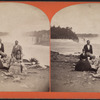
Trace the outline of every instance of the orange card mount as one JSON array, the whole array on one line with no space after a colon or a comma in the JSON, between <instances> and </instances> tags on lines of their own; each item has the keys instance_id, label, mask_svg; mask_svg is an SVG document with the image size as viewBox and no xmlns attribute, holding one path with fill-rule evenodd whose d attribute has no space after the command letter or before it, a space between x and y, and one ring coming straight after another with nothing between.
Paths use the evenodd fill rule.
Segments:
<instances>
[{"instance_id":1,"label":"orange card mount","mask_svg":"<svg viewBox=\"0 0 100 100\"><path fill-rule=\"evenodd\" d=\"M3 98L7 99L10 98L8 99L21 98L19 99L23 98L26 99L24 98L29 99L27 98L32 99L34 99L32 98L37 99L100 99L100 93L91 93L75 92L50 92L52 91L46 92L11 92L7 91L9 92L0 92L0 98L2 98L3 100ZM30 1L31 2L27 1L24 2L20 1L8 1L10 2L14 2L28 4L36 7L40 9L47 15L50 22L51 22L52 18L53 17L55 13L64 8L70 6L79 4L92 3L100 3L100 2L50 2L42 1L44 2L40 1L41 2L37 1L32 1L34 2ZM4 2L9 2L7 1L1 1L1 3ZM51 83L52 82L48 83L51 84ZM50 74L51 76L51 73ZM51 88L51 85L50 86Z\"/></svg>"}]
</instances>

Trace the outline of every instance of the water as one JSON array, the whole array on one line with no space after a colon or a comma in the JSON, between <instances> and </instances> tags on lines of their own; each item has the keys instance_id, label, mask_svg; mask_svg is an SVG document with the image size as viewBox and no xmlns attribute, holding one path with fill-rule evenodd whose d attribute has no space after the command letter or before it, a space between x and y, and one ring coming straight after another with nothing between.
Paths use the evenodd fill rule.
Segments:
<instances>
[{"instance_id":1,"label":"water","mask_svg":"<svg viewBox=\"0 0 100 100\"><path fill-rule=\"evenodd\" d=\"M86 41L83 41L80 37L79 41L80 39L79 43L72 41L74 40L62 39L51 39L51 50L54 51L59 52L59 53L67 55L68 54L74 54L76 52L82 52L82 50L84 46L86 43ZM100 54L100 41L99 43L100 39L99 37L96 38L88 38L85 40L89 39L90 40L93 47L93 53L95 56L99 56Z\"/></svg>"},{"instance_id":2,"label":"water","mask_svg":"<svg viewBox=\"0 0 100 100\"><path fill-rule=\"evenodd\" d=\"M18 40L20 45L22 46L24 56L22 57L28 59L32 58L36 58L39 62L41 66L48 65L49 65L49 61L50 55L48 54L50 54L49 50L49 46L35 45L34 46L35 40L35 38L23 36L21 37L22 36L18 37L13 37L8 35L6 36L1 36L0 38L1 38L4 45L5 51L5 52L9 57L11 55L12 49L16 39L17 40Z\"/></svg>"}]
</instances>

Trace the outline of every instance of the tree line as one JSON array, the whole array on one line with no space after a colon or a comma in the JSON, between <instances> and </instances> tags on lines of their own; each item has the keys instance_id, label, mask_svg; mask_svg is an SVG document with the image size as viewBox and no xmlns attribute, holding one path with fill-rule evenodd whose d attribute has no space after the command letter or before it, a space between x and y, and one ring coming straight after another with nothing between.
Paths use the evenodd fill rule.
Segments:
<instances>
[{"instance_id":1,"label":"tree line","mask_svg":"<svg viewBox=\"0 0 100 100\"><path fill-rule=\"evenodd\" d=\"M77 34L76 36L75 32L72 31L72 27L61 28L59 25L58 27L52 26L51 29L51 39L70 39L78 41L79 40Z\"/></svg>"}]
</instances>

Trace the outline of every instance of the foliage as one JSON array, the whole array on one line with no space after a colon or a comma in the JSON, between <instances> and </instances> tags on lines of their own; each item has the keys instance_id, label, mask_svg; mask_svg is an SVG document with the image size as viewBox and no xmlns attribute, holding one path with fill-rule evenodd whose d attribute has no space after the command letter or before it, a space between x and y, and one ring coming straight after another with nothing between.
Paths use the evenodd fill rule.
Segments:
<instances>
[{"instance_id":1,"label":"foliage","mask_svg":"<svg viewBox=\"0 0 100 100\"><path fill-rule=\"evenodd\" d=\"M72 27L61 28L59 25L58 27L52 26L51 29L51 39L68 39L77 40L78 42L78 38L76 34L74 34L76 33L72 31Z\"/></svg>"}]
</instances>

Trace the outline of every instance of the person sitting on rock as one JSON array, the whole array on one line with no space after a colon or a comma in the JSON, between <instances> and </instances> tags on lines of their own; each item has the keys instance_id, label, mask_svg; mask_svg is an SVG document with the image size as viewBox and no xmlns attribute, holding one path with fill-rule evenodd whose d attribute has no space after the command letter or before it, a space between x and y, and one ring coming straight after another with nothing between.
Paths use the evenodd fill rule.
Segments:
<instances>
[{"instance_id":1,"label":"person sitting on rock","mask_svg":"<svg viewBox=\"0 0 100 100\"><path fill-rule=\"evenodd\" d=\"M97 69L95 67L94 69L92 65L91 67L91 64L87 58L87 56L82 54L81 53L81 57L79 58L81 58L77 63L75 66L75 70L78 71L95 71L96 73Z\"/></svg>"},{"instance_id":2,"label":"person sitting on rock","mask_svg":"<svg viewBox=\"0 0 100 100\"><path fill-rule=\"evenodd\" d=\"M90 62L92 66L92 68L96 69L97 70L95 74L93 73L91 73L93 77L98 78L100 78L100 55L98 59L93 58L91 62L90 60ZM93 61L93 59L94 59L94 60Z\"/></svg>"},{"instance_id":3,"label":"person sitting on rock","mask_svg":"<svg viewBox=\"0 0 100 100\"><path fill-rule=\"evenodd\" d=\"M92 56L92 59L90 60L89 61L90 64L93 69L96 69L100 67L100 60L95 57L96 56Z\"/></svg>"},{"instance_id":4,"label":"person sitting on rock","mask_svg":"<svg viewBox=\"0 0 100 100\"><path fill-rule=\"evenodd\" d=\"M15 77L21 74L23 70L22 71L23 66L21 60L17 59L12 55L10 61L10 65L9 72L8 73L4 73L4 74L9 76L10 75Z\"/></svg>"},{"instance_id":5,"label":"person sitting on rock","mask_svg":"<svg viewBox=\"0 0 100 100\"><path fill-rule=\"evenodd\" d=\"M6 54L4 52L4 43L3 45L1 38L0 41L0 55L1 57L0 58L2 58L6 56Z\"/></svg>"},{"instance_id":6,"label":"person sitting on rock","mask_svg":"<svg viewBox=\"0 0 100 100\"><path fill-rule=\"evenodd\" d=\"M81 55L81 57L79 58L81 58L77 63L75 66L75 70L78 71L89 71L91 67L91 66L88 60L87 59L86 55Z\"/></svg>"},{"instance_id":7,"label":"person sitting on rock","mask_svg":"<svg viewBox=\"0 0 100 100\"><path fill-rule=\"evenodd\" d=\"M19 50L17 51L15 56L16 60L22 60L22 55L21 50Z\"/></svg>"},{"instance_id":8,"label":"person sitting on rock","mask_svg":"<svg viewBox=\"0 0 100 100\"><path fill-rule=\"evenodd\" d=\"M10 58L6 55L1 59L0 60L0 69L4 69L4 70L8 71L10 67Z\"/></svg>"},{"instance_id":9,"label":"person sitting on rock","mask_svg":"<svg viewBox=\"0 0 100 100\"><path fill-rule=\"evenodd\" d=\"M86 56L85 51L86 50L82 49L82 52L79 57L81 61L82 59L83 61L83 57L85 57L87 60L87 54Z\"/></svg>"}]
</instances>

